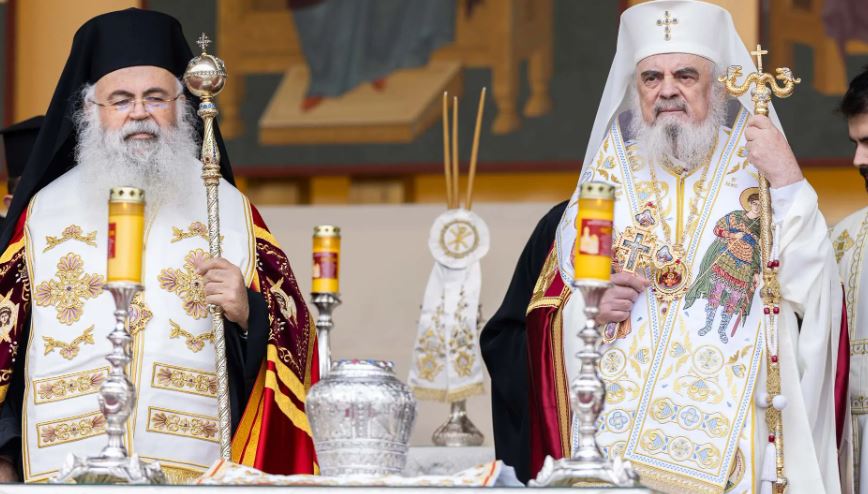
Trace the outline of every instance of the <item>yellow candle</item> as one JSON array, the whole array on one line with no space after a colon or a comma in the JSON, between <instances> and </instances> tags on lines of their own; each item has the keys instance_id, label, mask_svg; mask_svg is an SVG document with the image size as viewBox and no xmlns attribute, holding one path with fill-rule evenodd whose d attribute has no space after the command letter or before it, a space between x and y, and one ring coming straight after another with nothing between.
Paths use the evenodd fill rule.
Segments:
<instances>
[{"instance_id":1,"label":"yellow candle","mask_svg":"<svg viewBox=\"0 0 868 494\"><path fill-rule=\"evenodd\" d=\"M142 265L144 218L144 193L141 189L130 187L111 188L109 207L108 238L108 255L107 282L127 282L140 284L142 280Z\"/></svg>"},{"instance_id":2,"label":"yellow candle","mask_svg":"<svg viewBox=\"0 0 868 494\"><path fill-rule=\"evenodd\" d=\"M322 225L314 227L313 243L312 293L339 293L339 262L341 237L340 236L340 228L330 225Z\"/></svg>"},{"instance_id":3,"label":"yellow candle","mask_svg":"<svg viewBox=\"0 0 868 494\"><path fill-rule=\"evenodd\" d=\"M614 186L601 182L589 182L581 185L576 222L577 235L574 250L574 280L586 279L604 281L610 281L612 261L612 242L614 207Z\"/></svg>"}]
</instances>

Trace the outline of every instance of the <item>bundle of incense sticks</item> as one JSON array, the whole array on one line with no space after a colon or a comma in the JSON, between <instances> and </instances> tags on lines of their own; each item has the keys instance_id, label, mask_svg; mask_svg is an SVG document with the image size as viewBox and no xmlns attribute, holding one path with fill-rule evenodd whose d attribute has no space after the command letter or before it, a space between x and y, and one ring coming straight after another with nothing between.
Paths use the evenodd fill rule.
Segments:
<instances>
[{"instance_id":1,"label":"bundle of incense sticks","mask_svg":"<svg viewBox=\"0 0 868 494\"><path fill-rule=\"evenodd\" d=\"M444 91L442 104L443 120L444 165L447 197L447 209L462 208L461 202L459 181L460 173L460 163L458 151L458 98L453 96L452 113L452 124L451 147L450 146L448 93ZM464 208L470 210L472 206L473 190L476 171L481 126L485 102L486 88L482 87L480 96L472 146Z\"/></svg>"}]
</instances>

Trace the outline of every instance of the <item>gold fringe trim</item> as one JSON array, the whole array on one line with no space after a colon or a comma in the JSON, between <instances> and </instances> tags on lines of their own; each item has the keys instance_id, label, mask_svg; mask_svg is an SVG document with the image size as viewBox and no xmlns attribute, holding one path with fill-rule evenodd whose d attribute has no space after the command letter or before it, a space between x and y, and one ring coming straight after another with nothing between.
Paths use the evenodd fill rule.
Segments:
<instances>
[{"instance_id":1,"label":"gold fringe trim","mask_svg":"<svg viewBox=\"0 0 868 494\"><path fill-rule=\"evenodd\" d=\"M712 484L685 476L669 472L643 464L632 463L633 468L640 475L640 482L643 486L651 489L655 491L668 492L689 492L693 494L721 494L725 491L723 486L716 486Z\"/></svg>"},{"instance_id":2,"label":"gold fringe trim","mask_svg":"<svg viewBox=\"0 0 868 494\"><path fill-rule=\"evenodd\" d=\"M484 394L485 391L483 383L476 383L458 389L453 391L448 391L443 389L421 388L423 387L412 386L411 389L418 399L428 401L455 402L460 401L475 395Z\"/></svg>"},{"instance_id":3,"label":"gold fringe trim","mask_svg":"<svg viewBox=\"0 0 868 494\"><path fill-rule=\"evenodd\" d=\"M167 483L173 485L185 485L194 484L196 479L202 476L203 472L184 468L161 465L161 468L165 475L167 480Z\"/></svg>"}]
</instances>

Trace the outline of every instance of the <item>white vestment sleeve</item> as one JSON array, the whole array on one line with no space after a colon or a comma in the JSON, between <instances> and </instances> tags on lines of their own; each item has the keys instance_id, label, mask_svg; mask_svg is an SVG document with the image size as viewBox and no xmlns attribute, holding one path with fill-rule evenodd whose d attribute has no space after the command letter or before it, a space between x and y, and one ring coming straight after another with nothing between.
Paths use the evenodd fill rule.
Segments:
<instances>
[{"instance_id":1,"label":"white vestment sleeve","mask_svg":"<svg viewBox=\"0 0 868 494\"><path fill-rule=\"evenodd\" d=\"M781 266L779 276L783 298L780 317L780 347L782 390L790 403L784 411L785 470L790 482L789 493L818 492L817 487L828 493L841 492L838 471L834 399L835 378L842 309L842 288L838 276L835 257L824 218L819 210L815 190L805 181L772 192L772 205L775 210L776 238Z\"/></svg>"}]
</instances>

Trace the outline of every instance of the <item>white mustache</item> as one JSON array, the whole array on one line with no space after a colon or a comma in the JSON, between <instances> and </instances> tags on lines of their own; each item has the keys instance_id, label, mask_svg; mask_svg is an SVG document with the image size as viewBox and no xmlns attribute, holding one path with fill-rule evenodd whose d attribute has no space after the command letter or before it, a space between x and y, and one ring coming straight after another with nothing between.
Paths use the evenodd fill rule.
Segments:
<instances>
[{"instance_id":1,"label":"white mustache","mask_svg":"<svg viewBox=\"0 0 868 494\"><path fill-rule=\"evenodd\" d=\"M680 99L676 100L662 100L657 102L654 107L655 116L659 114L664 111L670 111L674 110L681 111L686 111L686 105L684 101Z\"/></svg>"},{"instance_id":2,"label":"white mustache","mask_svg":"<svg viewBox=\"0 0 868 494\"><path fill-rule=\"evenodd\" d=\"M151 120L141 120L137 121L132 121L124 125L121 131L124 141L133 135L143 133L149 134L155 137L160 137L161 133L161 129L156 123Z\"/></svg>"}]
</instances>

